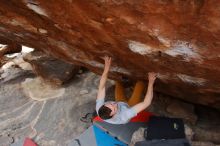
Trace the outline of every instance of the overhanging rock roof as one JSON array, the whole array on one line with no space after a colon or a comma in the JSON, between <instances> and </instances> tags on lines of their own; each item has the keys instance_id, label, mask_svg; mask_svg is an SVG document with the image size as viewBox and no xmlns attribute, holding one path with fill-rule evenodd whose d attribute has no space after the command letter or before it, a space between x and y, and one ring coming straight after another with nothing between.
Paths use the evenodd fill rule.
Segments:
<instances>
[{"instance_id":1,"label":"overhanging rock roof","mask_svg":"<svg viewBox=\"0 0 220 146\"><path fill-rule=\"evenodd\" d=\"M58 0L54 1L50 0L4 0L0 2L0 43L11 43L13 42L42 50L58 58L71 63L88 67L94 72L101 74L103 67L103 63L102 56L107 55L112 56L113 60L110 77L118 80L122 74L134 79L146 79L146 73L150 71L158 72L159 76L156 85L156 90L191 102L206 105L220 109L220 77L219 79L220 67L220 4L218 0L198 0L174 1L166 0L162 1L148 0L130 0L126 1L122 0L117 1L113 0L87 0L83 1L79 0Z\"/></svg>"}]
</instances>

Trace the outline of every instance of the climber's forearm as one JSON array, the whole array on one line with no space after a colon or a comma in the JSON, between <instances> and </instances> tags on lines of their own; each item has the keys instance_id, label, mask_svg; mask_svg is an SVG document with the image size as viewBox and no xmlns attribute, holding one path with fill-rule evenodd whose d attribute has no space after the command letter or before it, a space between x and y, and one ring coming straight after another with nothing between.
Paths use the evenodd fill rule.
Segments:
<instances>
[{"instance_id":1,"label":"climber's forearm","mask_svg":"<svg viewBox=\"0 0 220 146\"><path fill-rule=\"evenodd\" d=\"M153 96L153 83L149 83L148 85L148 89L146 94L145 97L144 101L139 103L134 106L133 105L133 109L137 112L135 113L138 113L142 111L148 107L149 106L150 106Z\"/></svg>"},{"instance_id":2,"label":"climber's forearm","mask_svg":"<svg viewBox=\"0 0 220 146\"><path fill-rule=\"evenodd\" d=\"M105 57L105 63L104 70L101 77L98 89L98 92L97 99L105 98L105 85L108 77L109 69L110 71L111 62L111 58L107 57Z\"/></svg>"},{"instance_id":3,"label":"climber's forearm","mask_svg":"<svg viewBox=\"0 0 220 146\"><path fill-rule=\"evenodd\" d=\"M151 103L153 98L153 87L157 74L153 72L149 72L151 73L148 73L148 78L149 82L148 83L148 87L147 92L145 96L144 101L139 103L132 107L136 112L137 113L141 112L142 111L148 107L148 105L149 107Z\"/></svg>"},{"instance_id":4,"label":"climber's forearm","mask_svg":"<svg viewBox=\"0 0 220 146\"><path fill-rule=\"evenodd\" d=\"M97 99L105 98L105 85L107 80L108 74L108 72L103 72L103 73L100 80L98 91Z\"/></svg>"}]
</instances>

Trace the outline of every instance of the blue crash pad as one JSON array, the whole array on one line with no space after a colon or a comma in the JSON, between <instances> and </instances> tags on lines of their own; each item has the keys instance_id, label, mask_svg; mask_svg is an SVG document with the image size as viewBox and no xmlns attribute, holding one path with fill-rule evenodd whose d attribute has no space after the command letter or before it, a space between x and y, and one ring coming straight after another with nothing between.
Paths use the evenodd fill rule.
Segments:
<instances>
[{"instance_id":1,"label":"blue crash pad","mask_svg":"<svg viewBox=\"0 0 220 146\"><path fill-rule=\"evenodd\" d=\"M128 145L124 143L113 137L107 133L96 126L95 125L93 126L94 130L96 139L97 146L126 146Z\"/></svg>"}]
</instances>

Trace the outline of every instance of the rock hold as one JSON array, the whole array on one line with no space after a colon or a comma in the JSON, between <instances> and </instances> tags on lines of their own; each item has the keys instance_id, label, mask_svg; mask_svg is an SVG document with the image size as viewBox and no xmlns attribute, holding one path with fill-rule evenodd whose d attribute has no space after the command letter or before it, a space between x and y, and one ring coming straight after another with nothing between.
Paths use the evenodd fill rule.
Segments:
<instances>
[{"instance_id":1,"label":"rock hold","mask_svg":"<svg viewBox=\"0 0 220 146\"><path fill-rule=\"evenodd\" d=\"M80 91L80 95L88 94L89 92L89 91L85 89Z\"/></svg>"},{"instance_id":2,"label":"rock hold","mask_svg":"<svg viewBox=\"0 0 220 146\"><path fill-rule=\"evenodd\" d=\"M43 34L47 34L47 30L40 28L39 27L38 31Z\"/></svg>"}]
</instances>

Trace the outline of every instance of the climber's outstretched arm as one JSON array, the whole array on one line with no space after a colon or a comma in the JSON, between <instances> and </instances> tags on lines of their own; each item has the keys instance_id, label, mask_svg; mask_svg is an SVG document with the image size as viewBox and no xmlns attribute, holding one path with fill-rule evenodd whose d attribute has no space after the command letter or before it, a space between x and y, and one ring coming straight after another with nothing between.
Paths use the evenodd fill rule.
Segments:
<instances>
[{"instance_id":1,"label":"climber's outstretched arm","mask_svg":"<svg viewBox=\"0 0 220 146\"><path fill-rule=\"evenodd\" d=\"M104 61L105 59L105 64L103 73L100 80L98 91L97 99L100 99L105 98L105 85L107 80L108 74L111 64L111 57L105 56Z\"/></svg>"},{"instance_id":2,"label":"climber's outstretched arm","mask_svg":"<svg viewBox=\"0 0 220 146\"><path fill-rule=\"evenodd\" d=\"M145 96L144 101L137 104L132 107L136 112L137 113L141 112L142 111L148 107L151 103L153 96L153 88L154 82L156 78L156 73L151 72L149 73L148 74L148 78L149 82L148 83L148 87L147 92Z\"/></svg>"}]
</instances>

